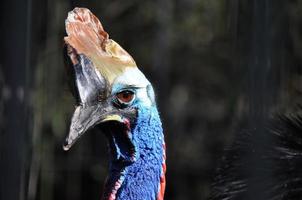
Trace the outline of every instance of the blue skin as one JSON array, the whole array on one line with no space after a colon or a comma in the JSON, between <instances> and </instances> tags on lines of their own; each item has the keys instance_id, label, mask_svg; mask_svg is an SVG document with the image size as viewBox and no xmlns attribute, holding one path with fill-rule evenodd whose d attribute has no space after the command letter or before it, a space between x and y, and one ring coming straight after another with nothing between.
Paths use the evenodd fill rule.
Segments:
<instances>
[{"instance_id":1,"label":"blue skin","mask_svg":"<svg viewBox=\"0 0 302 200\"><path fill-rule=\"evenodd\" d=\"M136 125L130 130L132 135L132 142L134 145L136 150L135 161L130 164L115 162L111 158L110 165L110 173L109 178L105 187L105 192L104 199L107 199L109 194L117 181L118 180L122 183L120 188L117 190L116 197L117 200L155 200L157 197L159 189L160 178L162 174L162 167L164 152L163 143L164 145L164 138L161 121L155 103L150 107L145 106L139 99L135 99L131 106L136 108L138 113ZM151 86L150 88L151 92L147 94L153 99L153 91ZM122 149L119 149L120 153L124 153Z\"/></svg>"}]
</instances>

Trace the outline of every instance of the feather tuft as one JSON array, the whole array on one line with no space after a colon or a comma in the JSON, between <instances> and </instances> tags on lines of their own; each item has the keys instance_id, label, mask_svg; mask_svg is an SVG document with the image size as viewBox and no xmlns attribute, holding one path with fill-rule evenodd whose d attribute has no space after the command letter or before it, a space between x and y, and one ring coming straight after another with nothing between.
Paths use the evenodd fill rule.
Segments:
<instances>
[{"instance_id":1,"label":"feather tuft","mask_svg":"<svg viewBox=\"0 0 302 200\"><path fill-rule=\"evenodd\" d=\"M302 198L302 115L299 113L288 115L281 115L269 121L266 128L263 132L263 137L267 142L258 141L259 137L255 137L258 131L257 129L244 131L239 133L237 138L231 148L227 150L225 155L215 177L212 189L211 200L261 199L272 200L294 200ZM255 144L258 144L258 149L260 152L255 149Z\"/></svg>"}]
</instances>

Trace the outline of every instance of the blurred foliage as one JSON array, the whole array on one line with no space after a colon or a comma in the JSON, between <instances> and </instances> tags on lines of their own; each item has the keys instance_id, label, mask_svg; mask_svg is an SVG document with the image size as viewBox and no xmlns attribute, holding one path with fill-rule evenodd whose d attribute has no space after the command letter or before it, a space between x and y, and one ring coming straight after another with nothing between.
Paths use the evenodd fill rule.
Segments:
<instances>
[{"instance_id":1,"label":"blurred foliage","mask_svg":"<svg viewBox=\"0 0 302 200\"><path fill-rule=\"evenodd\" d=\"M134 57L140 68L150 80L156 91L158 104L164 124L167 146L167 184L166 199L182 200L187 199L205 199L209 194L211 179L224 147L232 142L234 130L239 126L249 111L248 90L249 71L248 67L251 43L253 9L249 0L216 1L210 0L176 0L146 1L130 0L126 1L116 0L69 0L32 0L31 60L33 81L30 101L33 115L28 173L28 200L41 199L45 200L60 199L97 199L101 197L103 183L107 173L107 155L106 142L103 135L93 130L87 134L67 153L63 152L61 145L68 131L69 123L73 109L74 101L68 89L64 67L63 52L64 22L68 12L75 7L87 7L99 17L106 31ZM268 92L274 100L271 111L290 112L296 103L301 102L302 82L301 76L302 52L302 35L301 31L302 17L302 0L292 0L290 1L276 1L272 4L273 18L270 26L272 41L271 68L267 70L273 73L267 79L273 79L274 91Z\"/></svg>"}]
</instances>

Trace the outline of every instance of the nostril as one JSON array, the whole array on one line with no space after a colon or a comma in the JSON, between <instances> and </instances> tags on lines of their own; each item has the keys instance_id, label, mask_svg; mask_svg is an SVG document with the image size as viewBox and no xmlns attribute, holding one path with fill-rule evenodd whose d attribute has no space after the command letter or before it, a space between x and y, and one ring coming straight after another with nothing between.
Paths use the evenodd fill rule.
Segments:
<instances>
[{"instance_id":1,"label":"nostril","mask_svg":"<svg viewBox=\"0 0 302 200\"><path fill-rule=\"evenodd\" d=\"M78 132L78 133L82 131L84 128L82 125L79 125L75 127L74 130Z\"/></svg>"}]
</instances>

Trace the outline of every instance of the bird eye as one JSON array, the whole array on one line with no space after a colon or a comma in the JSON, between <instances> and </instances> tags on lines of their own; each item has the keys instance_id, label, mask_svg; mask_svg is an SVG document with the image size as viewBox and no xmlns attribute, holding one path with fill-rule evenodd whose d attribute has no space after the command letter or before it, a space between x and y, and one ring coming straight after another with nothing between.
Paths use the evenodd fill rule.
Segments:
<instances>
[{"instance_id":1,"label":"bird eye","mask_svg":"<svg viewBox=\"0 0 302 200\"><path fill-rule=\"evenodd\" d=\"M128 90L124 90L126 91L119 92L116 96L118 100L121 103L128 104L133 101L135 94L134 96L134 92Z\"/></svg>"}]
</instances>

